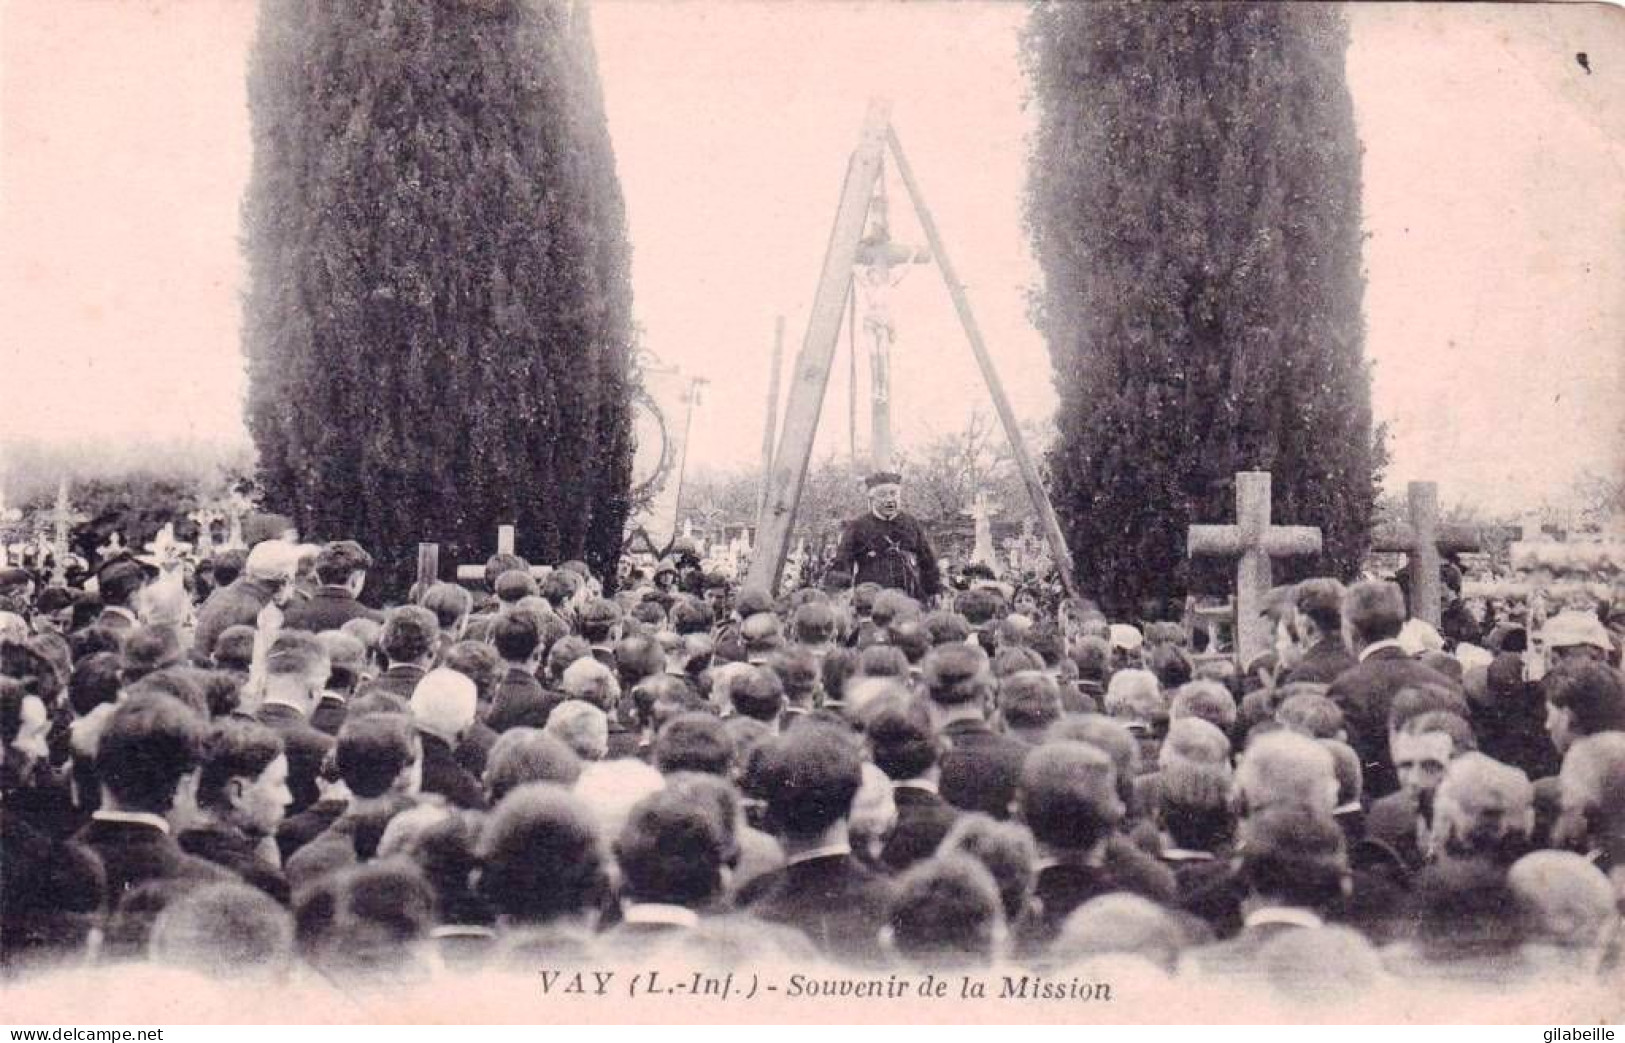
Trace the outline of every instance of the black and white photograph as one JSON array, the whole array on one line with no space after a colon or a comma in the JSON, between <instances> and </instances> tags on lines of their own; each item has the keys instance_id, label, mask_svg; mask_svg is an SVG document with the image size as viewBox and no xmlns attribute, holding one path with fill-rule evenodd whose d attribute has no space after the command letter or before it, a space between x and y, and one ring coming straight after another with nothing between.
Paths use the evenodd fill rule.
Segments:
<instances>
[{"instance_id":1,"label":"black and white photograph","mask_svg":"<svg viewBox=\"0 0 1625 1043\"><path fill-rule=\"evenodd\" d=\"M1312 3L1169 0L0 0L0 1023L21 1026L405 1026L609 1024L931 1024L1544 1026L1545 1040L1611 1039L1625 1000L1625 8L1593 3Z\"/></svg>"}]
</instances>

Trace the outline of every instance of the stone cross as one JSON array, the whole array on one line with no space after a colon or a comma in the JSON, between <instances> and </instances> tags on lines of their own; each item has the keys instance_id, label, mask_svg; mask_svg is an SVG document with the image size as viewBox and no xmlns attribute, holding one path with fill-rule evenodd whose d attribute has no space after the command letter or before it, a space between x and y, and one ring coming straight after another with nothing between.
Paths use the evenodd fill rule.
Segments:
<instances>
[{"instance_id":1,"label":"stone cross","mask_svg":"<svg viewBox=\"0 0 1625 1043\"><path fill-rule=\"evenodd\" d=\"M516 527L511 524L498 525L496 554L516 554ZM455 575L458 582L484 582L484 563L462 565L457 568ZM531 565L531 575L539 579L546 576L551 570L545 567ZM438 567L438 545L434 544L435 549L434 562ZM428 583L432 584L438 579L438 575L428 576ZM420 568L419 581L427 578ZM423 553L420 549L420 562ZM420 548L427 545L420 544Z\"/></svg>"},{"instance_id":2,"label":"stone cross","mask_svg":"<svg viewBox=\"0 0 1625 1043\"><path fill-rule=\"evenodd\" d=\"M1233 525L1192 525L1188 531L1187 551L1189 556L1237 557L1236 612L1236 651L1243 665L1272 646L1272 635L1260 612L1272 584L1272 558L1311 555L1321 552L1322 540L1320 529L1308 526L1277 526L1271 524L1271 476L1269 472L1239 472L1236 476L1237 523Z\"/></svg>"},{"instance_id":3,"label":"stone cross","mask_svg":"<svg viewBox=\"0 0 1625 1043\"><path fill-rule=\"evenodd\" d=\"M52 551L53 561L52 577L55 584L65 584L69 546L68 542L70 526L86 520L85 516L74 511L69 500L67 479L63 478L59 482L57 496L54 508L46 517L53 527Z\"/></svg>"},{"instance_id":4,"label":"stone cross","mask_svg":"<svg viewBox=\"0 0 1625 1043\"><path fill-rule=\"evenodd\" d=\"M975 520L975 541L971 560L975 563L984 564L996 570L998 566L991 531L991 515L999 513L1000 508L989 503L985 493L978 491L971 509L961 513Z\"/></svg>"},{"instance_id":5,"label":"stone cross","mask_svg":"<svg viewBox=\"0 0 1625 1043\"><path fill-rule=\"evenodd\" d=\"M187 515L198 526L197 552L200 559L206 560L212 558L214 550L212 524L223 517L222 512L208 507L200 507Z\"/></svg>"},{"instance_id":6,"label":"stone cross","mask_svg":"<svg viewBox=\"0 0 1625 1043\"><path fill-rule=\"evenodd\" d=\"M1441 621L1443 598L1440 568L1442 554L1477 550L1479 545L1476 533L1468 527L1440 525L1437 483L1429 481L1412 481L1407 488L1407 522L1381 527L1373 534L1372 549L1383 552L1406 553L1408 557L1410 615L1437 627Z\"/></svg>"},{"instance_id":7,"label":"stone cross","mask_svg":"<svg viewBox=\"0 0 1625 1043\"><path fill-rule=\"evenodd\" d=\"M243 529L243 519L253 508L253 503L247 496L237 490L233 490L222 506L229 519L229 527L224 547L228 549L242 549L247 547Z\"/></svg>"}]
</instances>

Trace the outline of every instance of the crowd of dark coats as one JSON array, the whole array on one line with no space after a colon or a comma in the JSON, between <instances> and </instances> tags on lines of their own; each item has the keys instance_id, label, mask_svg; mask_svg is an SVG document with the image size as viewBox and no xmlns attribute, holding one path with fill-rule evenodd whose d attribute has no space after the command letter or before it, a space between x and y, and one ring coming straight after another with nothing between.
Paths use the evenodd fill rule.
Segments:
<instances>
[{"instance_id":1,"label":"crowd of dark coats","mask_svg":"<svg viewBox=\"0 0 1625 1043\"><path fill-rule=\"evenodd\" d=\"M6 976L141 960L217 977L415 983L446 974L599 965L631 957L733 967L789 960L866 970L1020 967L1043 973L1124 959L1162 975L1310 990L1422 979L1468 985L1611 979L1619 974L1625 867L1625 702L1617 638L1587 612L1562 612L1539 634L1488 634L1474 656L1406 648L1404 595L1393 583L1308 580L1271 604L1277 647L1240 671L1229 658L1193 654L1179 625L1116 626L1086 601L1018 612L995 583L953 593L930 606L873 586L766 592L639 585L608 598L579 562L544 571L506 554L491 559L479 591L444 582L413 591L412 603L378 612L359 601L370 559L347 540L310 553L277 541L212 562L215 589L123 559L100 568L93 597L11 572L0 576L0 705L3 841L0 942Z\"/></svg>"}]
</instances>

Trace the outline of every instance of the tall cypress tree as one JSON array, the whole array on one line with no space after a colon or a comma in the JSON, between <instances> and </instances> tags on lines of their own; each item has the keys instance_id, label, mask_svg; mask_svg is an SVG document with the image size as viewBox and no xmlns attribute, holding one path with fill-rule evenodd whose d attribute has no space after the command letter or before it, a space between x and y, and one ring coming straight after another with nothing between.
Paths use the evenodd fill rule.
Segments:
<instances>
[{"instance_id":1,"label":"tall cypress tree","mask_svg":"<svg viewBox=\"0 0 1625 1043\"><path fill-rule=\"evenodd\" d=\"M626 516L630 467L631 297L625 220L584 8L559 0L404 0L334 4L319 0L263 0L249 73L255 163L244 213L250 283L244 312L250 420L268 500L316 538L356 537L380 556L397 591L418 540L438 540L446 560L482 561L501 522L517 523L520 553L542 562L578 556L612 573Z\"/></svg>"},{"instance_id":2,"label":"tall cypress tree","mask_svg":"<svg viewBox=\"0 0 1625 1043\"><path fill-rule=\"evenodd\" d=\"M1029 228L1045 281L1034 310L1049 346L1059 400L1059 438L1049 457L1055 501L1084 583L1120 612L1197 588L1228 590L1223 570L1193 568L1183 553L1188 525L1233 520L1233 472L1258 468L1273 473L1275 521L1320 526L1326 539L1322 561L1297 565L1350 576L1364 554L1384 454L1382 432L1373 434L1363 344L1359 143L1343 67L1348 35L1341 14L1329 4L1041 3L1030 19L1024 49L1038 117L1027 200Z\"/></svg>"}]
</instances>

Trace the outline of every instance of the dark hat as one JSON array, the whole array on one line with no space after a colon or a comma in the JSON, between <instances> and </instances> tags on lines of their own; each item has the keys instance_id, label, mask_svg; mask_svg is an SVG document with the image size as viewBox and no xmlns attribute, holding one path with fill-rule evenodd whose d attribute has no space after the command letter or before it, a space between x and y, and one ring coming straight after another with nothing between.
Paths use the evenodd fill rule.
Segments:
<instances>
[{"instance_id":1,"label":"dark hat","mask_svg":"<svg viewBox=\"0 0 1625 1043\"><path fill-rule=\"evenodd\" d=\"M130 558L122 558L109 563L98 572L96 577L99 588L105 591L116 587L123 586L132 592L145 583L149 575L148 570L140 563Z\"/></svg>"},{"instance_id":2,"label":"dark hat","mask_svg":"<svg viewBox=\"0 0 1625 1043\"><path fill-rule=\"evenodd\" d=\"M75 592L67 587L52 585L41 591L37 600L39 611L46 613L54 613L70 607L77 603L78 597Z\"/></svg>"},{"instance_id":3,"label":"dark hat","mask_svg":"<svg viewBox=\"0 0 1625 1043\"><path fill-rule=\"evenodd\" d=\"M317 572L323 576L332 573L362 571L371 568L373 560L360 544L352 540L340 540L327 543L322 548L317 557L315 565Z\"/></svg>"},{"instance_id":4,"label":"dark hat","mask_svg":"<svg viewBox=\"0 0 1625 1043\"><path fill-rule=\"evenodd\" d=\"M881 471L870 474L864 481L865 487L871 489L885 485L893 485L902 483L902 477L900 473L893 471Z\"/></svg>"}]
</instances>

